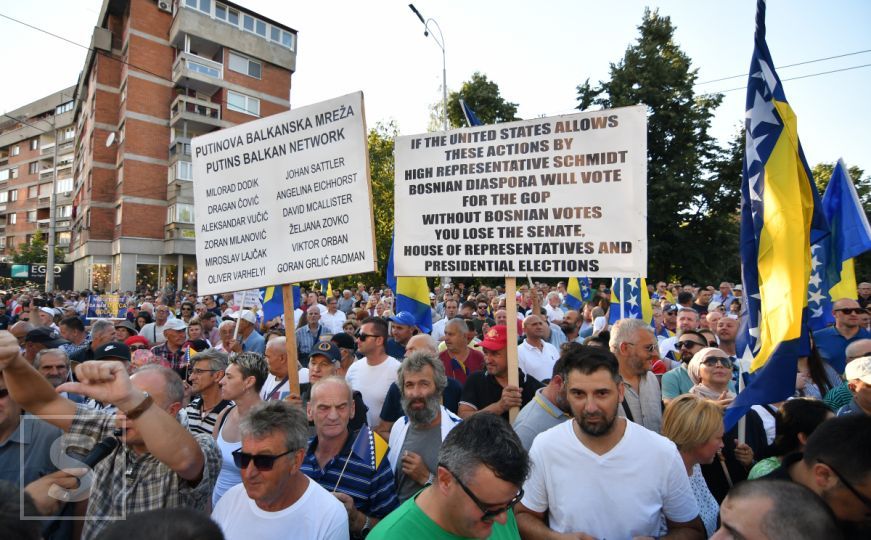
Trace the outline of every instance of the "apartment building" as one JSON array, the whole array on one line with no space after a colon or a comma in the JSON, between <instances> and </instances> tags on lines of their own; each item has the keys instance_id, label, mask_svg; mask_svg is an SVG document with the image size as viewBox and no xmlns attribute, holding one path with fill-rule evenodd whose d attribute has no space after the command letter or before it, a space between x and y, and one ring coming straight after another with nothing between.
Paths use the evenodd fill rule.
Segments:
<instances>
[{"instance_id":1,"label":"apartment building","mask_svg":"<svg viewBox=\"0 0 871 540\"><path fill-rule=\"evenodd\" d=\"M104 0L86 60L77 85L74 118L76 147L73 168L72 232L68 262L74 263L76 287L126 291L143 286L154 287L171 283L177 288L191 289L196 286L196 272L190 140L199 135L288 110L291 80L296 64L297 31L231 2L210 0Z\"/></svg>"},{"instance_id":2,"label":"apartment building","mask_svg":"<svg viewBox=\"0 0 871 540\"><path fill-rule=\"evenodd\" d=\"M56 193L56 213L55 242L58 247L67 248L70 242L70 222L72 211L73 171L75 126L73 120L74 94L76 87L72 86L44 97L34 102L0 116L0 258L9 263L11 253L22 245L29 243L38 230L47 241L51 233L50 224L53 189Z\"/></svg>"}]
</instances>

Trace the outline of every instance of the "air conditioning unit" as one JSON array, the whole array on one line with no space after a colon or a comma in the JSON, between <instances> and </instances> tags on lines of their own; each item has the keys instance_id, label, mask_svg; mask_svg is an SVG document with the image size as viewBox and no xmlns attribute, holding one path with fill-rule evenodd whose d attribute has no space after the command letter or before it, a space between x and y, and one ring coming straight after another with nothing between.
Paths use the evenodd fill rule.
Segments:
<instances>
[{"instance_id":1,"label":"air conditioning unit","mask_svg":"<svg viewBox=\"0 0 871 540\"><path fill-rule=\"evenodd\" d=\"M172 13L172 4L170 0L158 0L157 5L159 9L160 10L168 13Z\"/></svg>"}]
</instances>

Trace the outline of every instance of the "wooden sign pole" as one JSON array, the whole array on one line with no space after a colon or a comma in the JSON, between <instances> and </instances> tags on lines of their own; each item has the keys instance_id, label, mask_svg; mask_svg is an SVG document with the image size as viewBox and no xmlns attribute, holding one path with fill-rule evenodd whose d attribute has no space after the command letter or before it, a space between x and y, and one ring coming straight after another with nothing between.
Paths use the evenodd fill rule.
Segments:
<instances>
[{"instance_id":1,"label":"wooden sign pole","mask_svg":"<svg viewBox=\"0 0 871 540\"><path fill-rule=\"evenodd\" d=\"M516 289L516 278L512 277L506 277L506 315L507 337L507 366L508 384L519 388L518 346ZM519 407L512 407L509 412L509 422L513 422L519 412Z\"/></svg>"},{"instance_id":2,"label":"wooden sign pole","mask_svg":"<svg viewBox=\"0 0 871 540\"><path fill-rule=\"evenodd\" d=\"M293 284L287 284L282 287L285 327L286 346L287 368L287 372L290 394L300 396L300 391L299 374L297 352L297 346L295 334L295 318L294 314L295 310L293 295Z\"/></svg>"}]
</instances>

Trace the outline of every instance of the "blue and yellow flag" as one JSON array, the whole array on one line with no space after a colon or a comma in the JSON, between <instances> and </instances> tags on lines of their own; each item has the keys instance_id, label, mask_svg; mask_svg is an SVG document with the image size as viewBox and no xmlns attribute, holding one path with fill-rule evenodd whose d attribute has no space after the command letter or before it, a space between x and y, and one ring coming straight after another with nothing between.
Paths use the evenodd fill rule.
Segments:
<instances>
[{"instance_id":1,"label":"blue and yellow flag","mask_svg":"<svg viewBox=\"0 0 871 540\"><path fill-rule=\"evenodd\" d=\"M743 283L746 299L746 323L745 348L739 350L739 355L751 356L749 384L738 396L726 413L725 424L729 429L755 404L767 404L783 400L795 392L796 361L802 349L807 350L806 326L808 285L811 265L811 245L828 235L828 227L819 208L819 197L798 138L796 117L788 103L765 40L765 1L759 0L757 4L755 46L750 68L746 102L746 139L742 187L741 228L741 251Z\"/></svg>"},{"instance_id":2,"label":"blue and yellow flag","mask_svg":"<svg viewBox=\"0 0 871 540\"><path fill-rule=\"evenodd\" d=\"M277 317L282 316L284 312L283 301L283 286L272 286L260 289L260 297L263 313L263 317L264 321L269 321ZM293 301L296 308L300 307L302 303L301 298L301 294L299 285L293 285Z\"/></svg>"},{"instance_id":3,"label":"blue and yellow flag","mask_svg":"<svg viewBox=\"0 0 871 540\"><path fill-rule=\"evenodd\" d=\"M377 470L386 456L388 449L388 444L381 436L371 430L365 423L358 432L352 447L352 451L362 460L369 463L373 470Z\"/></svg>"},{"instance_id":4,"label":"blue and yellow flag","mask_svg":"<svg viewBox=\"0 0 871 540\"><path fill-rule=\"evenodd\" d=\"M609 314L609 325L615 323L619 320L629 318L641 319L652 325L653 313L645 278L614 278L612 281L610 309Z\"/></svg>"},{"instance_id":5,"label":"blue and yellow flag","mask_svg":"<svg viewBox=\"0 0 871 540\"><path fill-rule=\"evenodd\" d=\"M465 101L464 99L460 98L459 102L463 113L469 127L483 125L474 112Z\"/></svg>"},{"instance_id":6,"label":"blue and yellow flag","mask_svg":"<svg viewBox=\"0 0 871 540\"><path fill-rule=\"evenodd\" d=\"M588 277L580 278L573 277L568 280L566 291L566 295L565 302L568 307L573 310L580 310L584 302L590 300L592 293L590 281Z\"/></svg>"},{"instance_id":7,"label":"blue and yellow flag","mask_svg":"<svg viewBox=\"0 0 871 540\"><path fill-rule=\"evenodd\" d=\"M856 279L853 258L871 250L871 228L855 187L848 174L846 165L840 159L833 170L832 177L822 198L822 207L831 231L832 253L834 257L834 264L838 269L838 282L833 285L829 292L832 302L844 298L857 299Z\"/></svg>"},{"instance_id":8,"label":"blue and yellow flag","mask_svg":"<svg viewBox=\"0 0 871 540\"><path fill-rule=\"evenodd\" d=\"M394 269L394 241L391 245L388 261L386 281L388 286L393 290L396 298L395 312L406 311L414 316L417 326L423 333L430 333L432 329L432 314L429 296L430 292L425 277L396 277Z\"/></svg>"}]
</instances>

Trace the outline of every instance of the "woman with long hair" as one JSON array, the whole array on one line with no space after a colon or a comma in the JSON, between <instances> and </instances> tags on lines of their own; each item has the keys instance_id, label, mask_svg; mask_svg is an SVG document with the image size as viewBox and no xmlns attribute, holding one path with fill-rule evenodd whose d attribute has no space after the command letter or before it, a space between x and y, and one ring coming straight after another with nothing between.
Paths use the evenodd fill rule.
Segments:
<instances>
[{"instance_id":1,"label":"woman with long hair","mask_svg":"<svg viewBox=\"0 0 871 540\"><path fill-rule=\"evenodd\" d=\"M708 537L712 536L717 529L717 519L719 511L719 505L709 489L702 472L701 465L712 464L724 445L723 440L724 432L722 411L717 405L696 395L684 394L670 401L663 414L661 434L674 442L684 463L700 512Z\"/></svg>"},{"instance_id":2,"label":"woman with long hair","mask_svg":"<svg viewBox=\"0 0 871 540\"><path fill-rule=\"evenodd\" d=\"M750 480L762 477L781 466L784 457L788 455L802 450L808 438L818 426L835 415L823 401L806 398L796 398L785 402L775 416L776 432L774 443L771 449L772 456L761 460L753 466L748 476Z\"/></svg>"},{"instance_id":3,"label":"woman with long hair","mask_svg":"<svg viewBox=\"0 0 871 540\"><path fill-rule=\"evenodd\" d=\"M797 367L798 372L796 382L796 397L806 397L820 400L833 388L837 387L841 382L839 374L826 362L822 359L814 343L812 341L809 356L798 358Z\"/></svg>"}]
</instances>

